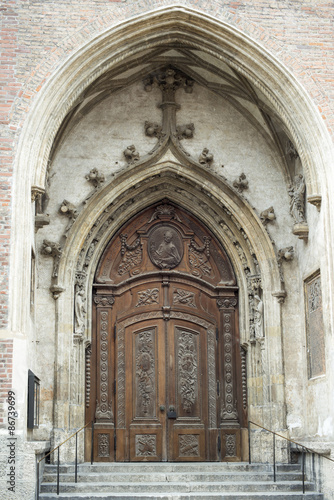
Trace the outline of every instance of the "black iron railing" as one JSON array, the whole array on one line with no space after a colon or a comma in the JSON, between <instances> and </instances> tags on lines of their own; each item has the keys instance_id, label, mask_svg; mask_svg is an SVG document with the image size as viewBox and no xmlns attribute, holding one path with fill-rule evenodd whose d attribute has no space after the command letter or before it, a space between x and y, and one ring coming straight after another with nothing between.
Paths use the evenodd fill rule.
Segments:
<instances>
[{"instance_id":1,"label":"black iron railing","mask_svg":"<svg viewBox=\"0 0 334 500\"><path fill-rule=\"evenodd\" d=\"M276 472L277 468L276 463L276 437L282 438L290 443L292 443L301 449L302 457L302 490L305 495L305 457L307 452L313 455L317 455L322 458L334 462L334 460L319 453L299 443L284 436L262 426L252 421L248 421L248 430L249 452L249 464L253 463L252 462L251 451L251 425L258 427L267 432L271 433L273 436L273 481L276 482Z\"/></svg>"},{"instance_id":2,"label":"black iron railing","mask_svg":"<svg viewBox=\"0 0 334 500\"><path fill-rule=\"evenodd\" d=\"M37 485L36 492L37 490L36 499L39 500L40 478L40 463L48 457L53 453L57 451L57 495L59 495L60 471L60 447L68 441L75 436L75 472L74 470L75 478L75 483L77 483L78 456L78 433L82 430L91 425L91 464L93 464L94 452L94 421L88 423L70 436L64 441L48 453L37 462Z\"/></svg>"}]
</instances>

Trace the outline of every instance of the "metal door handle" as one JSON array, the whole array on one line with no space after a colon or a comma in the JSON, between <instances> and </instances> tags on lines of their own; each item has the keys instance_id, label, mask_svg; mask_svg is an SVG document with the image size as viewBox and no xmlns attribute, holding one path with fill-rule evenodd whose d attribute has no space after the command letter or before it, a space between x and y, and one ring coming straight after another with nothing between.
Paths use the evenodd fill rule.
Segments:
<instances>
[{"instance_id":1,"label":"metal door handle","mask_svg":"<svg viewBox=\"0 0 334 500\"><path fill-rule=\"evenodd\" d=\"M164 405L160 405L160 411L163 412L165 411L165 406Z\"/></svg>"}]
</instances>

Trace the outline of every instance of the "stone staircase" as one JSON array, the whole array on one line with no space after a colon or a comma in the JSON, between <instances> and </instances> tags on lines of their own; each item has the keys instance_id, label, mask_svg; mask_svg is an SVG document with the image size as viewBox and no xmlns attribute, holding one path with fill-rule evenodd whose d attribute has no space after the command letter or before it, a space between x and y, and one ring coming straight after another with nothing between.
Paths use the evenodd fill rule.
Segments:
<instances>
[{"instance_id":1,"label":"stone staircase","mask_svg":"<svg viewBox=\"0 0 334 500\"><path fill-rule=\"evenodd\" d=\"M215 500L219 499L230 500L323 500L323 495L314 491L314 485L307 481L305 485L305 496L302 491L302 475L299 465L282 464L277 466L277 480L273 482L272 466L264 464L230 463L103 463L91 465L86 463L78 465L78 482L74 483L74 465L61 465L60 470L60 495L56 495L57 468L53 465L46 465L39 500L63 499L74 500L94 500L98 499L111 500L121 499L126 500L144 499L153 500Z\"/></svg>"}]
</instances>

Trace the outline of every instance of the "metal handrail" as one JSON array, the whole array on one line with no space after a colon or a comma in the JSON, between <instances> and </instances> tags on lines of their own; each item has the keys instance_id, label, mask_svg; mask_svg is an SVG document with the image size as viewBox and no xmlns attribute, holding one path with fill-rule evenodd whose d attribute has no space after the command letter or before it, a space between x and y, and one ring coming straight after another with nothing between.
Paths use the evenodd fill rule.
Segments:
<instances>
[{"instance_id":1,"label":"metal handrail","mask_svg":"<svg viewBox=\"0 0 334 500\"><path fill-rule=\"evenodd\" d=\"M315 454L332 462L334 462L334 460L321 454L320 453L305 446L304 445L286 437L263 426L254 422L249 420L248 423L248 433L249 455L249 464L251 464L251 430L250 428L251 424L256 426L272 434L273 434L273 479L276 483L276 463L275 442L276 436L281 438L302 448L302 482L303 494L305 494L305 453L307 452Z\"/></svg>"},{"instance_id":2,"label":"metal handrail","mask_svg":"<svg viewBox=\"0 0 334 500\"><path fill-rule=\"evenodd\" d=\"M40 459L37 463L37 492L36 499L39 500L39 491L40 469L40 463L57 450L57 495L59 495L59 491L60 461L60 456L59 451L60 447L68 441L73 437L76 436L75 445L75 483L77 483L77 469L78 465L77 458L77 453L78 441L77 437L79 432L84 429L89 425L93 426L92 427L91 448L91 465L93 464L93 460L94 454L93 450L94 446L94 421L90 421L86 425L82 427L53 449Z\"/></svg>"}]
</instances>

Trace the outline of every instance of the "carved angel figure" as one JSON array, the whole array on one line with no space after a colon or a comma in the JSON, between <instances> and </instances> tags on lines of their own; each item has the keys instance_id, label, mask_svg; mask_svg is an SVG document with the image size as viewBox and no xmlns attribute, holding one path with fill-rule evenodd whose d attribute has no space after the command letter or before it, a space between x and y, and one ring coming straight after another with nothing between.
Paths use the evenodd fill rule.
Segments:
<instances>
[{"instance_id":1,"label":"carved angel figure","mask_svg":"<svg viewBox=\"0 0 334 500\"><path fill-rule=\"evenodd\" d=\"M299 174L300 175L295 176L294 185L288 185L288 192L291 199L290 202L290 212L296 224L305 222L305 202L304 198L305 192L305 183L303 175Z\"/></svg>"}]
</instances>

